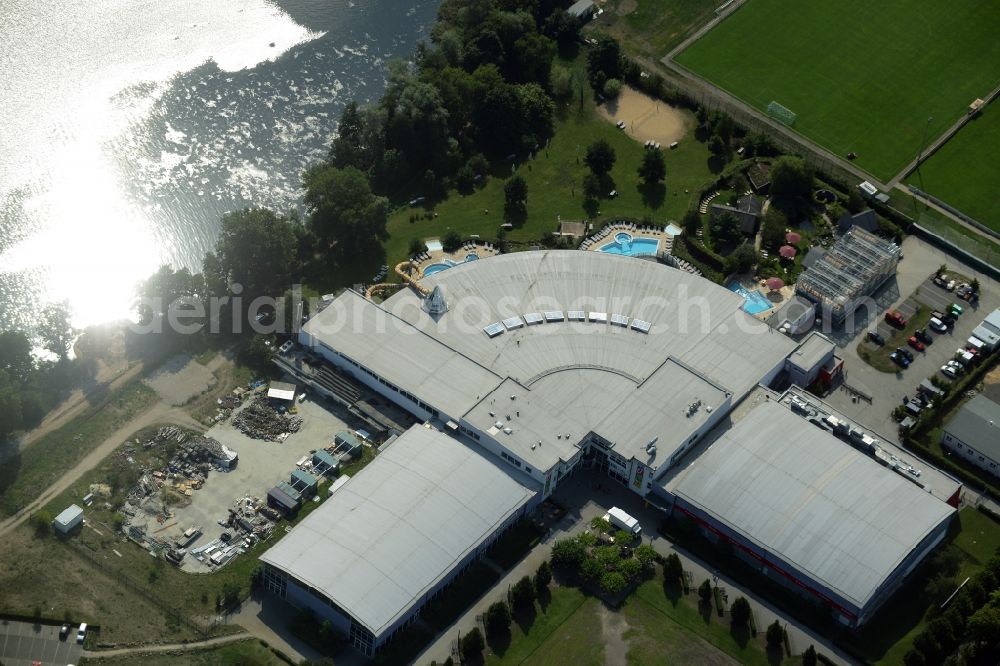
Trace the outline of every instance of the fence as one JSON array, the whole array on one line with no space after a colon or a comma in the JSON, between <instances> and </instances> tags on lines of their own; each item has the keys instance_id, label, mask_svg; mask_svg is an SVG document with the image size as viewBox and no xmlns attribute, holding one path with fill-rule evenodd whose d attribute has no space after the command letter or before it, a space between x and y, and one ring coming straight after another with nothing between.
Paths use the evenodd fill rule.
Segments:
<instances>
[{"instance_id":1,"label":"fence","mask_svg":"<svg viewBox=\"0 0 1000 666\"><path fill-rule=\"evenodd\" d=\"M1000 233L999 233L967 215L944 201L911 185L907 185L910 192L920 197L928 200L983 232L995 238L1000 239Z\"/></svg>"}]
</instances>

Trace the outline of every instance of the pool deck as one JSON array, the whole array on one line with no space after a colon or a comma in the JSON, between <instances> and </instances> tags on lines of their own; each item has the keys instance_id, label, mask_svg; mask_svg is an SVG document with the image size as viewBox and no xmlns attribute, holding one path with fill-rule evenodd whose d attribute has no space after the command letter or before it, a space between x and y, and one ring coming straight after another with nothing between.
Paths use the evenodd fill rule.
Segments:
<instances>
[{"instance_id":1,"label":"pool deck","mask_svg":"<svg viewBox=\"0 0 1000 666\"><path fill-rule=\"evenodd\" d=\"M500 254L499 249L491 243L477 240L471 240L463 243L461 247L454 252L449 253L442 250L428 250L417 255L411 259L416 266L415 275L423 277L423 272L428 266L439 263L444 263L447 259L458 264L463 263L470 252L478 255L480 259L491 257Z\"/></svg>"},{"instance_id":2,"label":"pool deck","mask_svg":"<svg viewBox=\"0 0 1000 666\"><path fill-rule=\"evenodd\" d=\"M601 247L614 241L615 234L623 232L631 234L634 238L650 238L658 241L657 254L672 254L674 236L666 232L666 226L637 224L633 223L612 223L595 233L585 238L579 246L579 250L601 251Z\"/></svg>"},{"instance_id":3,"label":"pool deck","mask_svg":"<svg viewBox=\"0 0 1000 666\"><path fill-rule=\"evenodd\" d=\"M787 301L794 295L794 285L787 285L776 291L768 291L766 284L766 280L761 278L754 278L744 274L743 275L733 276L726 284L736 281L741 286L750 291L756 290L765 297L772 303L773 307L767 310L751 315L764 322L779 309Z\"/></svg>"}]
</instances>

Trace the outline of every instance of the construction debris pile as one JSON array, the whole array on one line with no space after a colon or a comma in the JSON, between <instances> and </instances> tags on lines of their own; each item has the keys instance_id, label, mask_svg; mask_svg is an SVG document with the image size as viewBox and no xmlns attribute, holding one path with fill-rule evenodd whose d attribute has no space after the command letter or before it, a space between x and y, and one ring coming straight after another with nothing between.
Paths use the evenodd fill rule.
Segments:
<instances>
[{"instance_id":1,"label":"construction debris pile","mask_svg":"<svg viewBox=\"0 0 1000 666\"><path fill-rule=\"evenodd\" d=\"M302 418L282 413L272 407L266 398L258 397L236 415L232 424L248 437L270 441L283 441L290 434L298 431L302 423Z\"/></svg>"},{"instance_id":2,"label":"construction debris pile","mask_svg":"<svg viewBox=\"0 0 1000 666\"><path fill-rule=\"evenodd\" d=\"M237 500L229 511L228 518L218 521L226 530L218 538L187 551L178 543L165 555L169 561L179 564L188 553L203 564L213 568L221 567L260 541L268 538L274 529L274 523L281 518L257 498L248 496Z\"/></svg>"}]
</instances>

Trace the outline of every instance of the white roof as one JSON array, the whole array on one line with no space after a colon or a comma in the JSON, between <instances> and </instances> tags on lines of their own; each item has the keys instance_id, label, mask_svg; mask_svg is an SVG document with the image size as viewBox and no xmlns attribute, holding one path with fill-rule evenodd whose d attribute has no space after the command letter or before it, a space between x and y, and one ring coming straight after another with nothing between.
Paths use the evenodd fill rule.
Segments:
<instances>
[{"instance_id":1,"label":"white roof","mask_svg":"<svg viewBox=\"0 0 1000 666\"><path fill-rule=\"evenodd\" d=\"M63 525L69 524L78 517L83 514L83 509L76 504L72 504L57 515L55 519L56 523Z\"/></svg>"},{"instance_id":2,"label":"white roof","mask_svg":"<svg viewBox=\"0 0 1000 666\"><path fill-rule=\"evenodd\" d=\"M758 406L666 482L667 490L861 608L879 592L881 585L920 542L954 512L954 508L778 404L768 402Z\"/></svg>"},{"instance_id":3,"label":"white roof","mask_svg":"<svg viewBox=\"0 0 1000 666\"><path fill-rule=\"evenodd\" d=\"M389 628L468 553L476 548L535 494L487 458L448 435L416 425L383 450L367 467L350 479L279 542L261 556L261 560L284 571L329 597L377 636Z\"/></svg>"}]
</instances>

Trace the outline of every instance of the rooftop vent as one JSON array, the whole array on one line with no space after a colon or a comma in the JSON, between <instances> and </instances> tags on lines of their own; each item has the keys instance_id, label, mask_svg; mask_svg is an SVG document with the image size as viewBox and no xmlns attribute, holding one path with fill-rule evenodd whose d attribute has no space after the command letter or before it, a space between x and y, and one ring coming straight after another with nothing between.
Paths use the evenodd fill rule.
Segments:
<instances>
[{"instance_id":1,"label":"rooftop vent","mask_svg":"<svg viewBox=\"0 0 1000 666\"><path fill-rule=\"evenodd\" d=\"M442 291L440 285L437 285L426 300L424 306L427 313L433 316L440 316L448 311L448 307Z\"/></svg>"},{"instance_id":2,"label":"rooftop vent","mask_svg":"<svg viewBox=\"0 0 1000 666\"><path fill-rule=\"evenodd\" d=\"M509 427L505 427L504 429L503 427L503 432L508 435L512 434L512 429Z\"/></svg>"}]
</instances>

